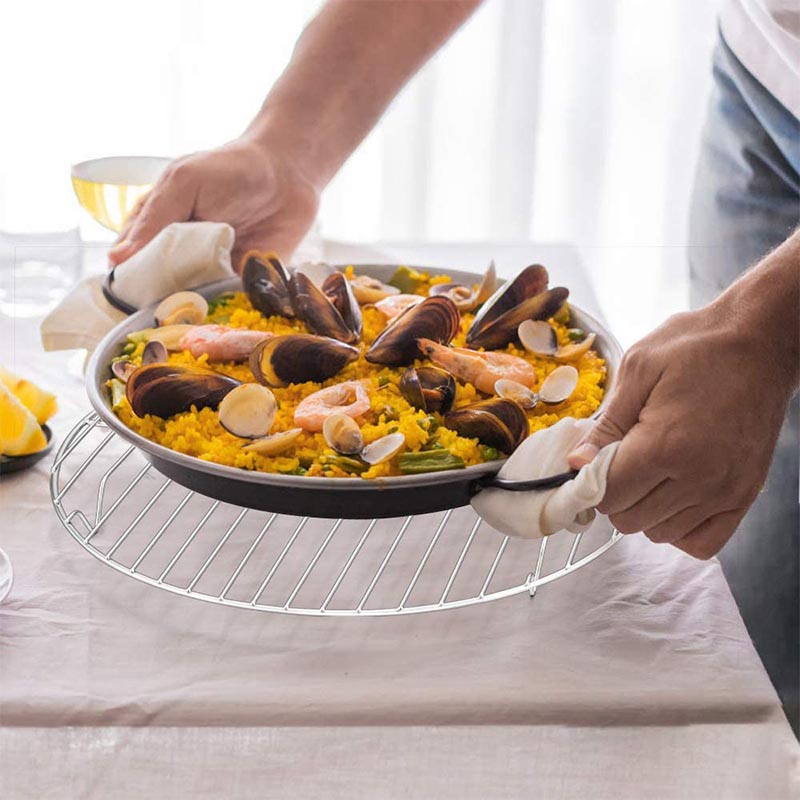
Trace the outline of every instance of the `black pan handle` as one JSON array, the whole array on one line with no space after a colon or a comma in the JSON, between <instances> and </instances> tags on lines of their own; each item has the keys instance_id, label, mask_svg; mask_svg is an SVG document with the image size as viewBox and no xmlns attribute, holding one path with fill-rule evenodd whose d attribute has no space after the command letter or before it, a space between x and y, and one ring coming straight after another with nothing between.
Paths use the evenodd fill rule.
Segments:
<instances>
[{"instance_id":1,"label":"black pan handle","mask_svg":"<svg viewBox=\"0 0 800 800\"><path fill-rule=\"evenodd\" d=\"M102 292L107 301L115 308L128 315L130 315L138 311L138 309L124 301L115 294L112 288L114 277L114 269L110 269L107 273L102 285Z\"/></svg>"},{"instance_id":2,"label":"black pan handle","mask_svg":"<svg viewBox=\"0 0 800 800\"><path fill-rule=\"evenodd\" d=\"M471 495L475 495L480 491L487 488L499 488L507 491L518 492L556 488L575 478L578 473L577 469L544 478L517 481L498 477L497 473L484 476L473 483L470 488Z\"/></svg>"}]
</instances>

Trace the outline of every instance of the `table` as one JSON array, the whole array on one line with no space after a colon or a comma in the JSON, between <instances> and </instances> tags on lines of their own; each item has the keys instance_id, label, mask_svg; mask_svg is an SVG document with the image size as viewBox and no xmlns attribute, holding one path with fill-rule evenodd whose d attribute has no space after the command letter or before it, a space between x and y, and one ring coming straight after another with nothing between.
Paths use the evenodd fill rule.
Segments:
<instances>
[{"instance_id":1,"label":"table","mask_svg":"<svg viewBox=\"0 0 800 800\"><path fill-rule=\"evenodd\" d=\"M92 559L69 538L52 512L45 462L32 472L0 482L0 544L12 558L17 578L10 597L0 608L0 798L189 797L572 798L789 798L798 792L798 748L715 560L702 562L632 535L576 574L542 588L533 600L523 595L473 608L402 618L348 620L284 617L190 602L125 578ZM537 245L378 247L374 252L330 243L325 254L330 261L395 258L407 262L481 267L493 253L502 274L537 259L552 265L554 279L571 287L576 303L595 311L594 297L571 247ZM38 352L35 321L0 319L3 360L59 392L62 408L52 425L61 436L89 409L78 380L64 371L65 355Z\"/></svg>"}]
</instances>

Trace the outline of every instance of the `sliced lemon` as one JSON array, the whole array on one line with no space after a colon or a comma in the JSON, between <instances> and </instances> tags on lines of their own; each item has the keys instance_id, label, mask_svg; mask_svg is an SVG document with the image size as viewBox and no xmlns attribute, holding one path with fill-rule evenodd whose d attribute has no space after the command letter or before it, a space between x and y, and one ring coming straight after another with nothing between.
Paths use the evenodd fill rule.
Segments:
<instances>
[{"instance_id":1,"label":"sliced lemon","mask_svg":"<svg viewBox=\"0 0 800 800\"><path fill-rule=\"evenodd\" d=\"M11 456L27 455L43 449L47 444L47 440L35 417L4 384L0 382L0 453Z\"/></svg>"},{"instance_id":2,"label":"sliced lemon","mask_svg":"<svg viewBox=\"0 0 800 800\"><path fill-rule=\"evenodd\" d=\"M32 382L21 378L0 366L0 381L35 417L39 424L43 424L57 412L57 401L55 395L42 389Z\"/></svg>"}]
</instances>

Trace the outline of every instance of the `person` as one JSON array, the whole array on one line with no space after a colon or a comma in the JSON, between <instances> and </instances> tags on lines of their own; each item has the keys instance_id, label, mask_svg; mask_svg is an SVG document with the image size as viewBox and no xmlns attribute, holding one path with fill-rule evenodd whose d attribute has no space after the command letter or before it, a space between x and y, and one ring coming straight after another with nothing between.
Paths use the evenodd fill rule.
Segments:
<instances>
[{"instance_id":1,"label":"person","mask_svg":"<svg viewBox=\"0 0 800 800\"><path fill-rule=\"evenodd\" d=\"M800 11L781 10L775 0L727 0L721 15L722 37L714 57L714 88L697 171L692 210L690 261L695 310L674 316L626 352L616 392L590 435L569 458L575 468L589 462L603 445L621 439L601 508L622 533L642 532L654 542L670 544L703 560L719 552L762 492L789 403L800 382L800 235L795 229L800 219ZM323 188L370 130L402 86L475 10L481 0L383 0L376 2L329 0L300 36L290 62L242 137L217 149L180 158L172 164L132 215L109 257L113 265L129 258L168 223L192 219L225 220L236 228L235 259L250 248L273 250L287 258L313 223ZM791 543L776 551L797 563L797 409L793 406L793 427L782 437L781 487L769 499L783 503L777 522Z\"/></svg>"}]
</instances>

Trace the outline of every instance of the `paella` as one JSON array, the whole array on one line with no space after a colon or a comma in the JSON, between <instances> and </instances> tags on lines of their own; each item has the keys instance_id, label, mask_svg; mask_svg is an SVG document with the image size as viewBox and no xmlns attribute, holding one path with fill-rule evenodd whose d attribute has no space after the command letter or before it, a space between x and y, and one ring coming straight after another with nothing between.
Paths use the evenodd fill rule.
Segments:
<instances>
[{"instance_id":1,"label":"paella","mask_svg":"<svg viewBox=\"0 0 800 800\"><path fill-rule=\"evenodd\" d=\"M113 412L135 433L174 451L222 465L261 472L313 477L373 479L459 469L507 457L526 437L566 416L590 417L602 402L607 368L594 346L595 333L571 327L567 288L550 286L547 270L539 264L524 268L514 279L499 285L493 264L475 285L456 284L448 275L400 267L386 284L357 270L310 263L289 272L273 254L248 253L243 260L241 290L208 299L194 292L179 292L164 299L156 309L152 326L133 332L109 366L108 388Z\"/></svg>"}]
</instances>

